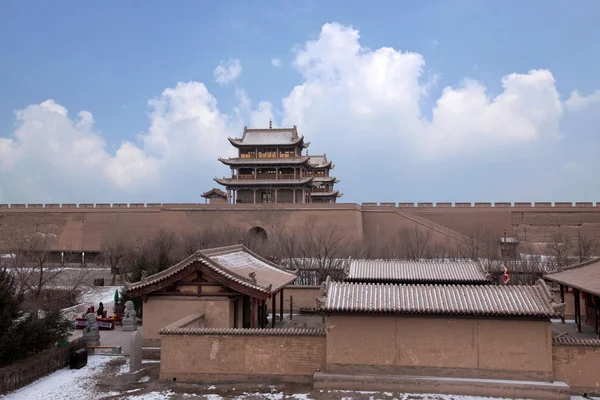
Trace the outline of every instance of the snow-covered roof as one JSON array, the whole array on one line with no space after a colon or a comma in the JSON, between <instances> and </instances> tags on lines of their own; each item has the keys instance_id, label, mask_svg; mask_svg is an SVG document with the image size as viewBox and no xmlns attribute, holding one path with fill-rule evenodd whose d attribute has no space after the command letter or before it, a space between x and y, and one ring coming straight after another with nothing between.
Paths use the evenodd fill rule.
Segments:
<instances>
[{"instance_id":1,"label":"snow-covered roof","mask_svg":"<svg viewBox=\"0 0 600 400\"><path fill-rule=\"evenodd\" d=\"M218 276L236 286L242 287L267 296L296 280L296 275L282 269L252 252L242 245L223 247L198 251L177 264L163 271L148 277L138 282L126 284L127 291L132 296L147 294L161 289L170 285L186 276L195 270L207 270L214 275Z\"/></svg>"},{"instance_id":2,"label":"snow-covered roof","mask_svg":"<svg viewBox=\"0 0 600 400\"><path fill-rule=\"evenodd\" d=\"M357 282L424 283L487 283L489 279L479 263L474 261L443 261L427 260L421 261L399 260L361 259L351 259L348 267L346 280Z\"/></svg>"},{"instance_id":3,"label":"snow-covered roof","mask_svg":"<svg viewBox=\"0 0 600 400\"><path fill-rule=\"evenodd\" d=\"M552 294L546 284L542 281L530 286L462 285L403 285L330 282L329 278L325 284L324 296L317 300L323 310L331 312L360 312L407 314L498 316L514 316L552 318L559 315L553 302Z\"/></svg>"}]
</instances>

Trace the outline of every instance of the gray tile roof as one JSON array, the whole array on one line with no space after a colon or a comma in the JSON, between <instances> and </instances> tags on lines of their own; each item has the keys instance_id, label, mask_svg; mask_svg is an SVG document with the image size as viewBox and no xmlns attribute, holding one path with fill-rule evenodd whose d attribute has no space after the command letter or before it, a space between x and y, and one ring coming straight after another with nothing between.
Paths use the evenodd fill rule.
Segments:
<instances>
[{"instance_id":1,"label":"gray tile roof","mask_svg":"<svg viewBox=\"0 0 600 400\"><path fill-rule=\"evenodd\" d=\"M346 280L360 282L430 283L485 283L490 280L478 262L468 261L428 261L386 260L352 259L348 268Z\"/></svg>"},{"instance_id":2,"label":"gray tile roof","mask_svg":"<svg viewBox=\"0 0 600 400\"><path fill-rule=\"evenodd\" d=\"M293 165L302 164L308 161L309 157L307 156L299 156L301 157L281 158L219 158L219 161L227 165L286 165L288 164Z\"/></svg>"},{"instance_id":3,"label":"gray tile roof","mask_svg":"<svg viewBox=\"0 0 600 400\"><path fill-rule=\"evenodd\" d=\"M553 345L568 346L579 346L596 347L600 347L600 340L591 338L576 338L564 336L560 337L553 337Z\"/></svg>"},{"instance_id":4,"label":"gray tile roof","mask_svg":"<svg viewBox=\"0 0 600 400\"><path fill-rule=\"evenodd\" d=\"M230 328L184 328L166 327L158 331L160 335L173 335L177 334L194 335L224 335L229 336L233 335L252 336L325 336L325 329L305 328L274 328L254 328L250 329Z\"/></svg>"},{"instance_id":5,"label":"gray tile roof","mask_svg":"<svg viewBox=\"0 0 600 400\"><path fill-rule=\"evenodd\" d=\"M220 178L214 178L216 182L222 185L229 186L255 186L259 185L270 186L293 185L311 184L313 180L312 176L307 178L291 179L244 179Z\"/></svg>"},{"instance_id":6,"label":"gray tile roof","mask_svg":"<svg viewBox=\"0 0 600 400\"><path fill-rule=\"evenodd\" d=\"M565 285L569 287L577 289L593 295L600 296L600 260L594 260L568 267L562 268L561 271L544 275L544 279L550 281Z\"/></svg>"},{"instance_id":7,"label":"gray tile roof","mask_svg":"<svg viewBox=\"0 0 600 400\"><path fill-rule=\"evenodd\" d=\"M285 271L250 251L242 245L236 245L212 249L200 250L178 263L161 272L150 276L138 282L125 284L127 291L139 291L149 287L160 287L160 282L169 282L169 279L179 276L187 269L199 266L203 266L220 275L240 285L265 293L273 293L291 283L296 279L297 275Z\"/></svg>"},{"instance_id":8,"label":"gray tile roof","mask_svg":"<svg viewBox=\"0 0 600 400\"><path fill-rule=\"evenodd\" d=\"M244 133L242 138L229 138L230 142L235 145L293 145L302 141L303 141L303 136L299 136L296 127L292 128L259 129L251 129L245 128Z\"/></svg>"},{"instance_id":9,"label":"gray tile roof","mask_svg":"<svg viewBox=\"0 0 600 400\"><path fill-rule=\"evenodd\" d=\"M328 280L325 284L325 295L317 300L322 309L329 312L416 314L449 315L542 317L547 318L556 317L559 313L555 310L552 295L543 280L532 286L453 285L399 285L332 282Z\"/></svg>"}]
</instances>

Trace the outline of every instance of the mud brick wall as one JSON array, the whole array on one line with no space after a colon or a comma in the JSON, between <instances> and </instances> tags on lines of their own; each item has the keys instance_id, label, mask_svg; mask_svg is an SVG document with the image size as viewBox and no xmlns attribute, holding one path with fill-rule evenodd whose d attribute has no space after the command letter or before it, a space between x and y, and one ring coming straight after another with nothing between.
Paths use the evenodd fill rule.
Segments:
<instances>
[{"instance_id":1,"label":"mud brick wall","mask_svg":"<svg viewBox=\"0 0 600 400\"><path fill-rule=\"evenodd\" d=\"M572 393L577 394L587 393L596 395L600 394L600 340L596 346L577 346L553 345L553 359L554 379L558 381L563 381L570 385Z\"/></svg>"},{"instance_id":2,"label":"mud brick wall","mask_svg":"<svg viewBox=\"0 0 600 400\"><path fill-rule=\"evenodd\" d=\"M161 335L161 362L160 379L165 381L190 382L238 382L243 381L264 382L312 382L312 375L318 370L323 370L325 363L325 348L326 340L324 335L302 335L268 334L269 329L265 329L263 334L225 334L221 335L201 334L181 334ZM230 331L247 332L250 330L238 329Z\"/></svg>"}]
</instances>

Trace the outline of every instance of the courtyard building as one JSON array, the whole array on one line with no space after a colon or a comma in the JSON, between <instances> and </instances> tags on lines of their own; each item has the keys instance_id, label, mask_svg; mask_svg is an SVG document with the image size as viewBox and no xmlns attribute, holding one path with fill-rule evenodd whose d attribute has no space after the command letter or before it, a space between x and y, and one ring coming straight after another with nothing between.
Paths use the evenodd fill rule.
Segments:
<instances>
[{"instance_id":1,"label":"courtyard building","mask_svg":"<svg viewBox=\"0 0 600 400\"><path fill-rule=\"evenodd\" d=\"M134 283L126 283L128 297L142 297L144 310L143 342L148 345L160 344L159 330L185 317L192 315L199 321L198 326L209 328L265 328L267 321L266 301L270 300L274 309L282 312L282 306L276 304L277 296L283 304L283 288L296 279L296 275L286 271L250 251L241 245L198 251L179 263L163 271Z\"/></svg>"}]
</instances>

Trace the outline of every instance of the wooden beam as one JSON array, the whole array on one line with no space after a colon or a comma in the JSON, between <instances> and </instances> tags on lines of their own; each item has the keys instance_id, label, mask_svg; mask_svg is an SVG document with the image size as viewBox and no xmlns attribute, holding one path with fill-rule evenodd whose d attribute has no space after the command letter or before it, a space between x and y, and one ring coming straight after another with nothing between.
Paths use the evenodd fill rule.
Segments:
<instances>
[{"instance_id":1,"label":"wooden beam","mask_svg":"<svg viewBox=\"0 0 600 400\"><path fill-rule=\"evenodd\" d=\"M277 295L273 294L272 299L272 328L275 328L276 316L276 296Z\"/></svg>"},{"instance_id":2,"label":"wooden beam","mask_svg":"<svg viewBox=\"0 0 600 400\"><path fill-rule=\"evenodd\" d=\"M201 297L231 297L229 298L237 297L241 297L242 295L238 293L231 292L223 293L207 293L199 294L175 292L171 293L165 292L155 292L152 296L167 296L188 297L192 297L196 298Z\"/></svg>"},{"instance_id":3,"label":"wooden beam","mask_svg":"<svg viewBox=\"0 0 600 400\"><path fill-rule=\"evenodd\" d=\"M283 320L284 304L284 292L283 288L279 290L280 302L280 322L284 321Z\"/></svg>"}]
</instances>

